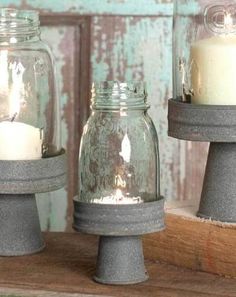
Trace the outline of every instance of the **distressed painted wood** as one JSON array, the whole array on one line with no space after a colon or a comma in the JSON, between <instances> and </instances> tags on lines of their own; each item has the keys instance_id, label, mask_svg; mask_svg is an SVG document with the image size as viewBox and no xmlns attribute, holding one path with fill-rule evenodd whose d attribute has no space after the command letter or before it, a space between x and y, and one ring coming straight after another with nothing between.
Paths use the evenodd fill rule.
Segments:
<instances>
[{"instance_id":1,"label":"distressed painted wood","mask_svg":"<svg viewBox=\"0 0 236 297\"><path fill-rule=\"evenodd\" d=\"M10 257L0 258L0 294L4 292L2 288L7 287L9 293L11 288L18 289L22 292L22 297L36 296L63 296L67 297L98 296L147 297L232 297L236 297L236 283L234 279L227 279L218 276L193 271L164 264L152 259L152 253L146 254L146 267L150 277L148 281L140 284L127 286L106 286L93 282L92 277L95 272L95 267L98 241L96 237L79 235L75 233L47 233L45 236L47 247L45 251L36 255L13 258ZM33 290L38 290L39 295L33 294ZM14 296L20 295L13 291ZM146 249L145 242L143 247Z\"/></svg>"},{"instance_id":2,"label":"distressed painted wood","mask_svg":"<svg viewBox=\"0 0 236 297\"><path fill-rule=\"evenodd\" d=\"M172 1L168 0L101 0L62 0L58 1L52 0L1 0L1 6L22 7L22 6L29 9L37 9L45 12L62 13L66 12L71 13L86 15L127 15L154 16L158 15L171 16L173 11L172 6Z\"/></svg>"},{"instance_id":3,"label":"distressed painted wood","mask_svg":"<svg viewBox=\"0 0 236 297\"><path fill-rule=\"evenodd\" d=\"M67 189L45 195L45 199L38 199L41 222L43 230L69 230L71 225L72 211L72 197L76 194L77 184L77 167L79 138L82 130L82 126L89 113L88 107L89 89L88 85L94 80L118 79L123 80L145 80L148 84L149 101L151 105L150 113L158 130L160 146L162 194L169 200L185 200L192 199L199 200L207 154L207 145L180 141L167 137L167 101L172 92L172 2L157 0L62 0L58 1L40 0L1 0L1 6L8 6L39 10L42 16L43 23L43 37L50 44L57 59L58 71L58 76L61 86L63 144L67 147L69 154L69 179ZM77 25L78 18L88 16L87 20L82 26ZM81 58L80 44L84 49L82 53L85 57ZM81 82L86 87L81 87Z\"/></svg>"},{"instance_id":4,"label":"distressed painted wood","mask_svg":"<svg viewBox=\"0 0 236 297\"><path fill-rule=\"evenodd\" d=\"M90 17L74 16L69 16L64 14L58 15L48 14L41 16L42 32L42 37L51 47L55 56L57 64L60 90L61 98L62 126L62 145L67 148L69 174L68 177L68 184L66 188L55 192L38 195L37 199L41 220L41 226L43 230L51 229L56 231L65 230L67 226L71 226L72 218L72 199L77 193L77 181L79 141L83 128L88 116L88 109L90 83L89 72L89 66L90 22Z\"/></svg>"}]
</instances>

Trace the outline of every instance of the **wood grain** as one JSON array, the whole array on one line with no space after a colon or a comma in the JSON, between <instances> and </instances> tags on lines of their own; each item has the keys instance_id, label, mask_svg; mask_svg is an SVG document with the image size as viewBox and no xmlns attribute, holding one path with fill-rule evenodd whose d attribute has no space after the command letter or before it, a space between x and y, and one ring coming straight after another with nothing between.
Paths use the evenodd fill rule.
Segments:
<instances>
[{"instance_id":1,"label":"wood grain","mask_svg":"<svg viewBox=\"0 0 236 297\"><path fill-rule=\"evenodd\" d=\"M196 217L197 205L188 201L188 205L174 208L170 207L166 216L166 230L161 233L156 233L145 237L145 255L153 260L159 260L176 265L193 269L199 271L203 271L236 278L236 253L235 249L236 243L236 224L226 224L218 222L204 220ZM236 287L236 279L235 281L235 289Z\"/></svg>"},{"instance_id":2,"label":"wood grain","mask_svg":"<svg viewBox=\"0 0 236 297\"><path fill-rule=\"evenodd\" d=\"M162 297L236 297L236 285L235 280L221 278L219 276L187 270L154 261L150 252L146 256L146 265L150 278L147 282L141 284L128 286L106 286L97 284L91 280L94 274L97 249L97 238L89 236L85 236L74 233L46 233L45 238L47 246L44 252L31 256L8 258L0 258L0 293L4 292L4 288L8 288L6 292L13 288L20 290L19 293L26 292L24 296L38 296L32 293L35 290L41 291L39 296L57 296L49 292L64 292L65 295L57 295L70 297L74 296L65 294L77 293L74 297L94 295L97 296L147 297L151 296ZM145 249L147 252L147 244L151 243L145 240ZM169 246L172 251L174 246ZM14 295L17 296L15 289Z\"/></svg>"}]
</instances>

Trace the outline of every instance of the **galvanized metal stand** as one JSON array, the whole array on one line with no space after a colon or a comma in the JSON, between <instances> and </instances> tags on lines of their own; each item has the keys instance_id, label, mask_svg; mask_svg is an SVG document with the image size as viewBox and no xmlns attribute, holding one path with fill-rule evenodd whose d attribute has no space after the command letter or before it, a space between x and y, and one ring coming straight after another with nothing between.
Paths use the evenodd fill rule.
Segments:
<instances>
[{"instance_id":1,"label":"galvanized metal stand","mask_svg":"<svg viewBox=\"0 0 236 297\"><path fill-rule=\"evenodd\" d=\"M158 201L132 205L110 205L82 203L74 200L74 227L77 231L90 234L100 235L99 249L98 254L96 273L94 280L100 283L107 284L132 284L142 282L149 278L144 265L144 261L141 238L142 234L157 232L164 229L164 200L161 196Z\"/></svg>"},{"instance_id":2,"label":"galvanized metal stand","mask_svg":"<svg viewBox=\"0 0 236 297\"><path fill-rule=\"evenodd\" d=\"M200 207L198 212L198 216L205 218L210 218L214 220L218 220L224 222L236 222L236 143L211 143L210 145L208 158L204 182L202 192L202 198L200 203Z\"/></svg>"},{"instance_id":3,"label":"galvanized metal stand","mask_svg":"<svg viewBox=\"0 0 236 297\"><path fill-rule=\"evenodd\" d=\"M0 197L0 256L12 256L29 254L38 252L44 248L44 244L40 229L39 218L34 194L20 195L7 195L1 194Z\"/></svg>"},{"instance_id":4,"label":"galvanized metal stand","mask_svg":"<svg viewBox=\"0 0 236 297\"><path fill-rule=\"evenodd\" d=\"M147 272L144 265L144 261L142 243L140 236L100 236L99 246L97 263L96 270L96 274L94 280L100 283L109 284L132 284L142 282L148 279Z\"/></svg>"},{"instance_id":5,"label":"galvanized metal stand","mask_svg":"<svg viewBox=\"0 0 236 297\"><path fill-rule=\"evenodd\" d=\"M168 114L169 126L169 136L180 139L194 141L201 141L210 142L209 152L201 198L200 207L197 215L204 218L216 220L224 222L236 222L236 106L195 105L178 101L173 99L169 101L169 110Z\"/></svg>"},{"instance_id":6,"label":"galvanized metal stand","mask_svg":"<svg viewBox=\"0 0 236 297\"><path fill-rule=\"evenodd\" d=\"M60 188L66 183L66 159L64 150L61 155L54 157L37 160L15 161L0 161L0 247L0 256L18 256L36 253L44 248L44 243L41 233L38 214L35 197L35 193L46 192L55 190Z\"/></svg>"}]
</instances>

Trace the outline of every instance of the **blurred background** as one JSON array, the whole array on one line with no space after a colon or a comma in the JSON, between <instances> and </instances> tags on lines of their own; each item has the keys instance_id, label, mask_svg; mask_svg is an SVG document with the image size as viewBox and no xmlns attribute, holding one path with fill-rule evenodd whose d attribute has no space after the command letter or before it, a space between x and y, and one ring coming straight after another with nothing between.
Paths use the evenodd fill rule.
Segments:
<instances>
[{"instance_id":1,"label":"blurred background","mask_svg":"<svg viewBox=\"0 0 236 297\"><path fill-rule=\"evenodd\" d=\"M77 193L77 175L79 142L82 129L89 114L90 89L92 81L105 80L143 80L147 82L149 103L151 104L150 114L155 124L159 137L161 165L161 192L169 202L174 201L198 201L200 196L208 146L203 143L194 143L172 139L167 136L167 108L168 100L172 95L172 17L173 9L172 2L167 0L1 0L0 7L12 7L26 9L34 9L40 11L42 30L42 39L48 42L56 58L58 79L60 84L62 131L63 146L67 149L69 159L68 164L69 174L66 188L52 193L42 194L45 199L38 199L38 205L42 229L54 231L70 231L71 227L73 211L73 198Z\"/></svg>"}]
</instances>

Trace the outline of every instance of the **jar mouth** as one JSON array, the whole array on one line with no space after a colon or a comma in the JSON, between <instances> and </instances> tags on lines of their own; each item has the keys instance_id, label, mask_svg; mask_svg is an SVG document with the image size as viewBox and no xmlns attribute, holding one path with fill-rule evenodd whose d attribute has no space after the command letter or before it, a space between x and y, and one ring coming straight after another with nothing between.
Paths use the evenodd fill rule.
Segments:
<instances>
[{"instance_id":1,"label":"jar mouth","mask_svg":"<svg viewBox=\"0 0 236 297\"><path fill-rule=\"evenodd\" d=\"M97 109L126 109L130 108L137 109L145 109L149 107L147 103L147 97L146 84L145 82L137 81L122 82L116 81L102 81L100 82L94 82L92 86L92 95L91 102L92 108Z\"/></svg>"},{"instance_id":2,"label":"jar mouth","mask_svg":"<svg viewBox=\"0 0 236 297\"><path fill-rule=\"evenodd\" d=\"M34 32L39 32L39 15L37 11L29 10L21 10L10 8L0 8L0 34L1 36L5 36L21 34L31 34Z\"/></svg>"}]
</instances>

